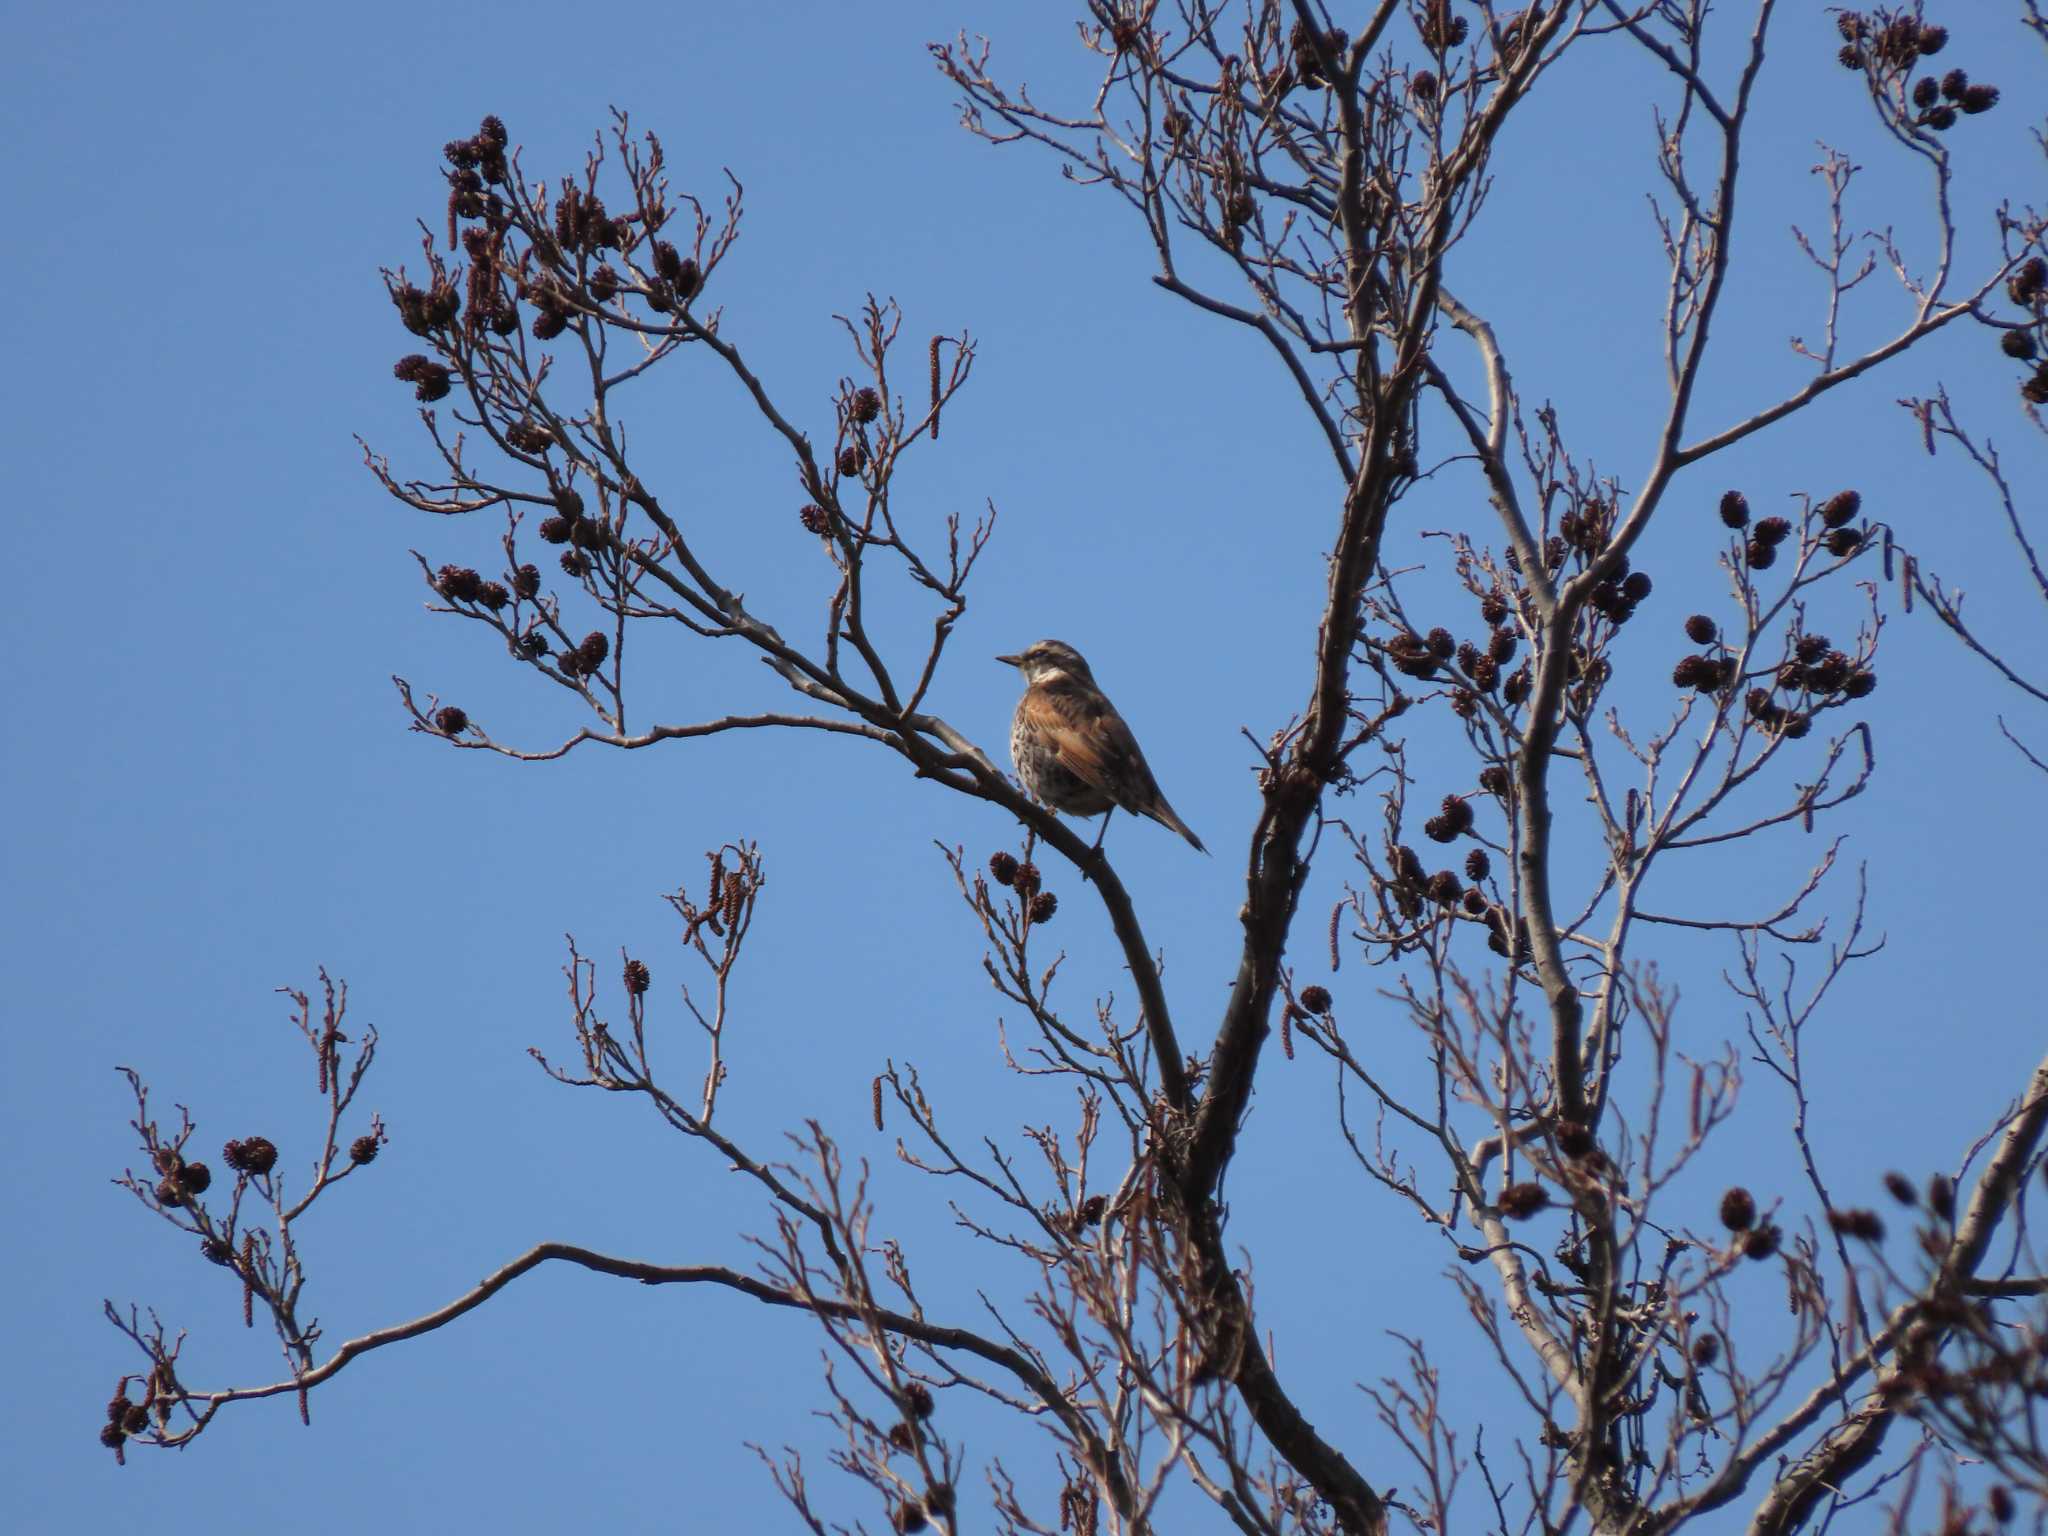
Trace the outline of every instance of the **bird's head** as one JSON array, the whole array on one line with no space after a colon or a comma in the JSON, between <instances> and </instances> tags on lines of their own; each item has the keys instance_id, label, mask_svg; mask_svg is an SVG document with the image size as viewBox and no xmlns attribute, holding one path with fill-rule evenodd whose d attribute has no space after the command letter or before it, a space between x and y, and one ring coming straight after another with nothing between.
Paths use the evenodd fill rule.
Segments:
<instances>
[{"instance_id":1,"label":"bird's head","mask_svg":"<svg viewBox=\"0 0 2048 1536\"><path fill-rule=\"evenodd\" d=\"M1093 678L1087 663L1075 649L1063 642L1048 639L1036 642L1017 654L996 656L997 661L1017 667L1024 677L1028 687L1064 676L1093 687Z\"/></svg>"}]
</instances>

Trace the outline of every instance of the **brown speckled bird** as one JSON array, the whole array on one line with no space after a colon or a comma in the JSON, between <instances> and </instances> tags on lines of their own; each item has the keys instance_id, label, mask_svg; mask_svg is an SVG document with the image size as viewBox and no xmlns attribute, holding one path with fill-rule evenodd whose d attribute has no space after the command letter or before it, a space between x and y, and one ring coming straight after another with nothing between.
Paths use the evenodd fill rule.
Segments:
<instances>
[{"instance_id":1,"label":"brown speckled bird","mask_svg":"<svg viewBox=\"0 0 2048 1536\"><path fill-rule=\"evenodd\" d=\"M1195 849L1207 853L1203 844L1173 810L1156 783L1131 730L1096 683L1086 662L1074 648L1055 640L1041 640L1019 653L995 658L1019 669L1028 684L1013 719L1011 746L1013 764L1028 793L1056 810L1079 817L1103 815L1105 833L1109 815L1116 807L1152 819L1182 835Z\"/></svg>"}]
</instances>

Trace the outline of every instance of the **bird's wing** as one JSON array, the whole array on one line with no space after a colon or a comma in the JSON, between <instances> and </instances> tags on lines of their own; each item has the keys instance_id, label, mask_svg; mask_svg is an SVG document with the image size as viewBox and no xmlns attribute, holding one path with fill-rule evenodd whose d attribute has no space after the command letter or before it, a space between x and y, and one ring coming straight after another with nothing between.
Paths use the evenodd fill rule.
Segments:
<instances>
[{"instance_id":1,"label":"bird's wing","mask_svg":"<svg viewBox=\"0 0 2048 1536\"><path fill-rule=\"evenodd\" d=\"M1151 818L1181 835L1200 852L1208 852L1197 835L1181 820L1160 791L1131 730L1104 695L1095 690L1048 687L1028 691L1020 705L1020 713L1066 769L1127 812Z\"/></svg>"},{"instance_id":2,"label":"bird's wing","mask_svg":"<svg viewBox=\"0 0 2048 1536\"><path fill-rule=\"evenodd\" d=\"M1025 706L1033 724L1065 768L1128 811L1146 815L1160 794L1131 730L1104 695L1094 690L1041 688L1026 696Z\"/></svg>"}]
</instances>

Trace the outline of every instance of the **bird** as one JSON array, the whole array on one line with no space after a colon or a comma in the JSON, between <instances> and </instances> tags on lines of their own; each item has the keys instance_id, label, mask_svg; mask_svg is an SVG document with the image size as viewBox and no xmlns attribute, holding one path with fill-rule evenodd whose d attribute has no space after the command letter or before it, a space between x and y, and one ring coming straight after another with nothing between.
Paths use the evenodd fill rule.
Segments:
<instances>
[{"instance_id":1,"label":"bird","mask_svg":"<svg viewBox=\"0 0 2048 1536\"><path fill-rule=\"evenodd\" d=\"M1051 639L1035 642L1023 651L994 658L1019 670L1027 683L1012 722L1011 756L1018 775L1028 793L1056 810L1080 817L1103 815L1103 828L1095 843L1099 847L1114 808L1145 816L1175 831L1199 852L1208 852L1163 796L1129 726L1096 683L1087 662L1072 646Z\"/></svg>"}]
</instances>

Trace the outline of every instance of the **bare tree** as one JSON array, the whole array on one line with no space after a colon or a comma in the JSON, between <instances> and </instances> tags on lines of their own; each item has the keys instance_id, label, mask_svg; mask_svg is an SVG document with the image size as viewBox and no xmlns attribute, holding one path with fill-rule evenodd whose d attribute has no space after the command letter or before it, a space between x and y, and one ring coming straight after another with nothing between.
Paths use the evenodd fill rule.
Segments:
<instances>
[{"instance_id":1,"label":"bare tree","mask_svg":"<svg viewBox=\"0 0 2048 1536\"><path fill-rule=\"evenodd\" d=\"M267 1138L229 1142L219 1180L134 1080L144 1170L124 1179L143 1206L189 1234L279 1335L286 1375L245 1388L189 1385L179 1337L151 1313L107 1307L144 1357L108 1406L107 1444L187 1445L230 1403L310 1393L363 1355L445 1325L548 1261L651 1284L720 1286L809 1316L826 1337L833 1461L900 1530L961 1527L975 1498L1004 1532L1159 1530L1168 1490L1195 1490L1241 1532L1666 1531L1728 1509L1776 1536L1869 1500L1899 1528L1935 1505L1950 1528L2048 1503L2035 1402L2048 1387L2043 1265L2022 1218L2042 1165L2048 1070L1985 1090L1985 1133L1935 1182L1893 1177L1920 1241L1903 1261L1878 1214L1831 1189L1805 1131L1816 1083L1803 1045L1837 978L1877 948L1832 842L1806 875L1731 917L1687 904L1700 854L1813 829L1874 781L1868 697L1889 602L1914 596L2039 700L1853 489L1791 487L1800 515L1759 517L1707 465L1958 323L1994 326L2026 370L2046 344L2045 224L2033 210L1956 208L1953 163L2000 94L1949 61L2003 45L1982 15L1955 41L1917 8L1840 15L1841 56L1928 202L1921 228L1860 236L1847 156L1826 157L1819 223L1796 237L1826 288L1798 386L1728 421L1695 405L1729 284L1744 144L1773 36L1773 0L1711 29L1705 0L1572 0L1503 15L1487 4L1385 0L1338 18L1313 0L1095 2L1081 36L1099 68L1094 87L1051 105L1006 82L985 41L934 47L973 133L1047 154L1143 223L1163 290L1260 339L1327 452L1326 595L1300 675L1272 681L1273 719L1248 732L1259 770L1233 986L1214 1017L1170 1008L1159 948L1108 854L1040 805L928 701L996 521L937 520L894 488L971 378L970 336L903 342L896 306L871 298L844 326L854 363L821 433L750 364L744 323L716 304L743 222L737 181L712 206L669 190L660 142L618 120L574 175L540 179L495 117L447 148L448 205L413 268L386 274L398 315L426 350L400 361L440 467L415 479L364 453L388 493L435 517L502 520L497 573L418 557L437 610L493 636L511 664L578 699L591 721L568 739L528 746L398 679L410 726L458 749L542 762L594 743L629 751L740 729L853 735L1019 829L1016 848L945 854L995 988L1031 1027L1002 1041L1026 1116L1068 1115L1017 1152L951 1125L908 1065L875 1078L872 1111L1015 1277L986 1320L935 1316L828 1128L805 1125L793 1161L764 1160L717 1128L727 996L770 860L751 840L712 850L703 891L673 898L702 981L684 1005L706 1042L702 1080L665 1084L650 1059L649 966L622 958L623 1019L580 950L568 955L574 1052L540 1064L561 1083L629 1095L760 1186L773 1217L757 1269L647 1264L544 1241L432 1314L329 1347L303 1319L297 1228L324 1192L377 1157L381 1125L349 1137L376 1037L344 1030L345 992L294 1004L317 1065L325 1128L311 1186L290 1199ZM1664 73L1653 204L1666 262L1662 417L1632 482L1597 468L1496 336L1503 296L1454 289L1452 253L1485 239L1492 158L1569 55L1646 54ZM1332 1115L1371 1198L1420 1216L1508 1389L1505 1448L1450 1415L1425 1336L1362 1345L1379 1420L1408 1463L1372 1466L1310 1424L1273 1357L1223 1191L1277 1027L1279 1049L1328 1064ZM796 640L753 611L634 466L625 400L693 355L750 402L831 568L816 632ZM1660 652L1633 621L1653 583L1632 561L1651 521L1684 503L1718 508L1723 617L1694 613L1668 687L1627 694L1616 671ZM1775 1202L1733 1187L1705 1222L1671 1194L1730 1124L1775 1113L1740 1094L1746 1060L1787 1089L1806 1188ZM747 649L767 665L750 712L685 722L647 718L628 698L642 644L664 637ZM1136 995L1078 1009L1042 931L1059 911L1040 860L1090 885ZM1679 1049L1659 945L1721 943L1744 1027L1714 1050ZM1469 485L1489 511L1445 532L1427 572L1389 555L1417 486ZM976 1394L1037 1428L974 1473L937 1408L944 1393ZM2047 598L2010 473L1938 397L1909 405L1984 472ZM930 638L912 651L878 638L871 576L915 591ZM1738 1318L1730 1277L1757 1264L1783 1274L1789 1324ZM1293 979L1290 943L1373 968L1349 996ZM800 1526L836 1529L794 1454L769 1466ZM1310 870L1333 855L1350 865L1344 901L1301 928ZM1851 306L1897 318L1876 344L1851 343ZM1449 793L1423 788L1421 763L1465 765ZM1963 235L1990 233L1998 254L1968 271ZM1408 1032L1362 1034L1393 1008Z\"/></svg>"}]
</instances>

